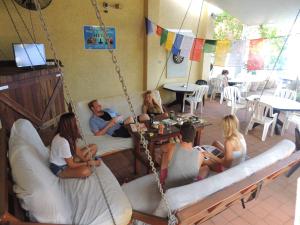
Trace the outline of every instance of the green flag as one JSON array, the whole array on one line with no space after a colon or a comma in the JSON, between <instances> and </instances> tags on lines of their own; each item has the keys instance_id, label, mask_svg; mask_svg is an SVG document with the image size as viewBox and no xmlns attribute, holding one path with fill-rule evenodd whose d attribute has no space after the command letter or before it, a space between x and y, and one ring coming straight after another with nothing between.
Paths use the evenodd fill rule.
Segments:
<instances>
[{"instance_id":1,"label":"green flag","mask_svg":"<svg viewBox=\"0 0 300 225\"><path fill-rule=\"evenodd\" d=\"M203 51L206 53L215 53L216 47L216 40L206 40L204 46Z\"/></svg>"},{"instance_id":2,"label":"green flag","mask_svg":"<svg viewBox=\"0 0 300 225\"><path fill-rule=\"evenodd\" d=\"M164 29L163 30L160 41L160 45L162 45L166 42L168 34L168 30Z\"/></svg>"}]
</instances>

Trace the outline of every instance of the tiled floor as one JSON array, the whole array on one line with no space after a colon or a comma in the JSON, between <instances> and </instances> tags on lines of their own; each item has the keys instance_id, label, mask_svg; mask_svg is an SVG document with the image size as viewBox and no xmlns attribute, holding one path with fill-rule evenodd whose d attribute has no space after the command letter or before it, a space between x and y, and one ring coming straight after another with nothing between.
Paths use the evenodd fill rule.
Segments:
<instances>
[{"instance_id":1,"label":"tiled floor","mask_svg":"<svg viewBox=\"0 0 300 225\"><path fill-rule=\"evenodd\" d=\"M204 225L223 225L227 224L234 225L292 225L294 222L294 215L296 195L296 181L300 174L300 168L289 178L282 176L270 184L264 187L261 192L258 199L250 202L246 204L246 209L243 209L239 203L236 204L206 222L202 223ZM229 108L226 107L225 104L221 105L216 101L206 101L204 111L202 118L203 118L212 123L212 125L206 127L201 140L201 144L210 144L214 139L222 140L222 135L220 127L221 118L230 112ZM275 135L272 137L268 136L265 142L261 141L262 130L261 126L259 126L245 136L248 149L248 155L251 157L258 155L281 140L286 138L294 141L294 126L290 125L289 130L282 136ZM120 183L135 178L133 174L133 157L131 151L126 151L128 152L119 153L104 159L106 164L109 166L118 179ZM247 117L245 111L241 111L236 114L240 120L241 126L241 131L243 132L247 122ZM180 108L173 108L178 111Z\"/></svg>"}]
</instances>

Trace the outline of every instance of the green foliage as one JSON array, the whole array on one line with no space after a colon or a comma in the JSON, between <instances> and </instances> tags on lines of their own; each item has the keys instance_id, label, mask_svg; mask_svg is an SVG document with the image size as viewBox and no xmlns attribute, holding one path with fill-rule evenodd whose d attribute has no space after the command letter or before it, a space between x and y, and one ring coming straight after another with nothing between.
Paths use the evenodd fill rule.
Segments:
<instances>
[{"instance_id":1,"label":"green foliage","mask_svg":"<svg viewBox=\"0 0 300 225\"><path fill-rule=\"evenodd\" d=\"M214 32L214 39L220 40L229 39L227 40L237 39L241 39L243 28L243 24L237 19L232 16L226 12L222 12L221 14L217 15L217 16L214 22L215 27Z\"/></svg>"}]
</instances>

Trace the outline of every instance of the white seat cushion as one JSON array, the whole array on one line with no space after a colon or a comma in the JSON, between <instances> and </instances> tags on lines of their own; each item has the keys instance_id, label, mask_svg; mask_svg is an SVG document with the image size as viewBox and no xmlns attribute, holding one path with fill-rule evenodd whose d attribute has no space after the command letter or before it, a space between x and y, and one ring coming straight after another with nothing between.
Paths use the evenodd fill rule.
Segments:
<instances>
[{"instance_id":1,"label":"white seat cushion","mask_svg":"<svg viewBox=\"0 0 300 225\"><path fill-rule=\"evenodd\" d=\"M285 158L292 154L295 148L294 143L288 140L283 140L265 152L236 166L214 176L209 177L201 181L195 182L191 184L169 189L166 192L166 197L171 208L171 210L177 210L201 200L208 196L233 184L242 180L258 171L267 167L281 159ZM149 175L130 182L123 186L123 188L133 206L133 209L163 217L167 217L167 211L164 202L159 200L161 202L156 202L158 198L159 194L153 194L153 191L150 186L154 188L157 185L154 179ZM157 209L151 212L156 204L158 205ZM149 203L149 196L153 196L154 196ZM140 190L143 190L148 193L141 192ZM154 190L158 192L158 187ZM136 203L137 199L139 203Z\"/></svg>"},{"instance_id":2,"label":"white seat cushion","mask_svg":"<svg viewBox=\"0 0 300 225\"><path fill-rule=\"evenodd\" d=\"M126 195L129 199L134 210L135 210L147 213L152 214L156 208L157 208L161 198L161 195L158 189L154 174L149 174L133 181L123 184L122 188Z\"/></svg>"}]
</instances>

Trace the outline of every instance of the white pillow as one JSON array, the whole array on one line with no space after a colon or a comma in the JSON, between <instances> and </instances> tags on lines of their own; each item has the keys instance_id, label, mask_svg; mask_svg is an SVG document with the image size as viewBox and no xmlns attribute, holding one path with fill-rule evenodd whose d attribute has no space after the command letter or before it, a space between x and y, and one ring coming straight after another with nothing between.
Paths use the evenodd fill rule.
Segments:
<instances>
[{"instance_id":1,"label":"white pillow","mask_svg":"<svg viewBox=\"0 0 300 225\"><path fill-rule=\"evenodd\" d=\"M13 145L10 145L9 154L9 159L12 171L12 175L15 183L14 187L14 191L21 202L22 207L29 212L30 216L39 222L44 223L59 223L66 224L71 221L71 211L67 201L59 185L59 179L53 174L45 163L41 159L37 150L22 139L15 139Z\"/></svg>"},{"instance_id":2,"label":"white pillow","mask_svg":"<svg viewBox=\"0 0 300 225\"><path fill-rule=\"evenodd\" d=\"M14 146L16 141L20 139L24 140L27 144L32 145L37 152L41 158L45 163L49 161L49 149L45 146L36 130L31 123L31 122L25 119L18 119L13 125L11 129L11 131L9 143L10 148L14 149L13 146Z\"/></svg>"}]
</instances>

